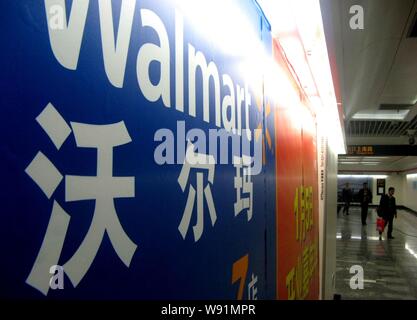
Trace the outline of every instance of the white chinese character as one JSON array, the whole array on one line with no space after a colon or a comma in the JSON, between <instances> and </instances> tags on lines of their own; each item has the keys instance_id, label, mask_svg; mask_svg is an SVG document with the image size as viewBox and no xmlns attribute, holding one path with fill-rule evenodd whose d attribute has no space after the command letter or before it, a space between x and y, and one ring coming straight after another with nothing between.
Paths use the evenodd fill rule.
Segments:
<instances>
[{"instance_id":1,"label":"white chinese character","mask_svg":"<svg viewBox=\"0 0 417 320\"><path fill-rule=\"evenodd\" d=\"M194 240L196 243L200 238L203 232L204 226L204 197L206 200L212 225L213 227L217 219L216 212L209 183L204 189L203 180L203 172L196 172L196 190L190 183L187 201L180 224L178 228L184 240L185 239L189 226L195 203L197 197L197 221L195 226L193 226ZM208 170L208 182L212 185L214 180L215 166L214 156L210 155L207 155L194 152L194 145L189 141L187 148L185 159L178 181L183 192L184 192L188 183L191 168L192 169Z\"/></svg>"},{"instance_id":2,"label":"white chinese character","mask_svg":"<svg viewBox=\"0 0 417 320\"><path fill-rule=\"evenodd\" d=\"M233 162L236 169L236 176L234 179L234 186L236 190L236 201L234 207L235 216L239 215L243 210L247 209L247 218L249 222L252 218L253 208L253 184L251 180L251 170L252 158L248 156L243 155L242 158L234 156L234 160ZM242 193L249 193L248 197L242 198ZM243 167L243 177L241 174L241 170Z\"/></svg>"},{"instance_id":3,"label":"white chinese character","mask_svg":"<svg viewBox=\"0 0 417 320\"><path fill-rule=\"evenodd\" d=\"M71 123L78 148L97 148L97 176L92 177L82 176L66 176L66 201L96 200L92 223L84 240L75 254L64 266L65 271L75 286L79 283L88 270L96 255L106 231L117 254L124 264L128 267L137 247L129 238L123 230L115 210L114 199L119 198L130 198L135 196L134 183L134 177L113 177L113 148L132 142L123 121L115 124L105 125L94 125L75 123Z\"/></svg>"},{"instance_id":4,"label":"white chinese character","mask_svg":"<svg viewBox=\"0 0 417 320\"><path fill-rule=\"evenodd\" d=\"M65 176L65 199L69 202L74 201L95 200L95 209L91 224L83 241L75 253L63 267L75 288L88 271L100 247L106 232L117 254L128 268L137 247L126 234L121 225L114 204L114 198L130 198L135 196L134 183L134 177L113 177L113 148L132 142L123 121L115 124L101 125L96 125L77 123L71 123L72 130L78 147L97 149L97 176ZM46 295L49 289L49 270L51 266L57 265L59 260L71 217L65 211L54 199L51 216L44 239L36 260L26 282ZM43 155L40 151L25 171L36 183L50 199L63 177L52 163ZM50 103L37 119L42 127L54 143L58 150L70 134L71 130L63 119Z\"/></svg>"},{"instance_id":5,"label":"white chinese character","mask_svg":"<svg viewBox=\"0 0 417 320\"><path fill-rule=\"evenodd\" d=\"M258 277L253 274L252 273L252 278L248 285L248 300L258 300L257 295L257 289L256 285L258 280Z\"/></svg>"}]
</instances>

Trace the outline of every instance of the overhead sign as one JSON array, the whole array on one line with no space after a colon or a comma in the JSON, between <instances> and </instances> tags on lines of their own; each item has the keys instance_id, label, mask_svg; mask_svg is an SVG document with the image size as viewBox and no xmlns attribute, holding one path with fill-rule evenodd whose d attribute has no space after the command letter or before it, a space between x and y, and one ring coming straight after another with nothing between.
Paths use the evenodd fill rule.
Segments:
<instances>
[{"instance_id":1,"label":"overhead sign","mask_svg":"<svg viewBox=\"0 0 417 320\"><path fill-rule=\"evenodd\" d=\"M417 146L411 145L349 145L347 155L358 156L412 156L417 155Z\"/></svg>"}]
</instances>

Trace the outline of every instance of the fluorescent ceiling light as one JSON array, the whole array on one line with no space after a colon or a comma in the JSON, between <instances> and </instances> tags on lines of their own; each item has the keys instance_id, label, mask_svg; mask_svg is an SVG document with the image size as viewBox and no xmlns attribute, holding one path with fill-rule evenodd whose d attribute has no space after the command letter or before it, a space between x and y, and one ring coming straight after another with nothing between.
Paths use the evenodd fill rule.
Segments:
<instances>
[{"instance_id":1,"label":"fluorescent ceiling light","mask_svg":"<svg viewBox=\"0 0 417 320\"><path fill-rule=\"evenodd\" d=\"M339 162L360 162L358 163L369 162L379 163L383 160L375 159L339 159Z\"/></svg>"},{"instance_id":2,"label":"fluorescent ceiling light","mask_svg":"<svg viewBox=\"0 0 417 320\"><path fill-rule=\"evenodd\" d=\"M372 159L364 158L362 159L338 159L339 163L356 163L360 164L369 163L380 163L383 161L378 159Z\"/></svg>"},{"instance_id":3,"label":"fluorescent ceiling light","mask_svg":"<svg viewBox=\"0 0 417 320\"><path fill-rule=\"evenodd\" d=\"M340 162L340 164L345 165L379 165L379 163L377 162Z\"/></svg>"},{"instance_id":4,"label":"fluorescent ceiling light","mask_svg":"<svg viewBox=\"0 0 417 320\"><path fill-rule=\"evenodd\" d=\"M353 115L352 119L357 120L404 120L410 111L411 110L364 110Z\"/></svg>"},{"instance_id":5,"label":"fluorescent ceiling light","mask_svg":"<svg viewBox=\"0 0 417 320\"><path fill-rule=\"evenodd\" d=\"M350 175L342 174L338 174L338 178L370 178L385 179L389 176L386 175L362 175L354 174Z\"/></svg>"},{"instance_id":6,"label":"fluorescent ceiling light","mask_svg":"<svg viewBox=\"0 0 417 320\"><path fill-rule=\"evenodd\" d=\"M355 161L364 160L366 161L381 160L389 159L389 157L381 157L367 156L359 157L343 156L339 156L339 160L348 161L352 160Z\"/></svg>"},{"instance_id":7,"label":"fluorescent ceiling light","mask_svg":"<svg viewBox=\"0 0 417 320\"><path fill-rule=\"evenodd\" d=\"M406 175L407 179L417 178L417 173L411 173L413 174L408 174Z\"/></svg>"}]
</instances>

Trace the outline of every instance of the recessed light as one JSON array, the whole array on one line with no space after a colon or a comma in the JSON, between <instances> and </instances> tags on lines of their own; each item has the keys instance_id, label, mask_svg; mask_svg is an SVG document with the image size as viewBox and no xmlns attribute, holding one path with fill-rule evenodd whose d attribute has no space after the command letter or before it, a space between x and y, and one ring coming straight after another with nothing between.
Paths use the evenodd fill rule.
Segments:
<instances>
[{"instance_id":1,"label":"recessed light","mask_svg":"<svg viewBox=\"0 0 417 320\"><path fill-rule=\"evenodd\" d=\"M353 115L352 119L357 120L404 120L410 111L411 110L364 110Z\"/></svg>"}]
</instances>

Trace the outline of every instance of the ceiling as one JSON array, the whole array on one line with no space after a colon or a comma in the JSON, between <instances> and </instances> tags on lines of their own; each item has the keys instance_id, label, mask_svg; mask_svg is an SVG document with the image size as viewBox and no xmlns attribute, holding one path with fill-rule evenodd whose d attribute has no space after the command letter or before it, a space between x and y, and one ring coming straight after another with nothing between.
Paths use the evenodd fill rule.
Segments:
<instances>
[{"instance_id":1,"label":"ceiling","mask_svg":"<svg viewBox=\"0 0 417 320\"><path fill-rule=\"evenodd\" d=\"M408 144L407 130L417 130L417 38L409 37L409 32L415 24L417 13L417 0L321 0L322 13L332 71L339 92L338 102L342 105L345 117L345 132L348 144L385 144L385 137L390 137L390 144ZM349 21L354 14L348 12L353 5L361 5L364 10L364 29L351 30ZM410 110L404 119L376 119L375 113L386 113L386 111L394 113L398 110ZM369 115L368 119L352 119L355 115L365 111Z\"/></svg>"},{"instance_id":2,"label":"ceiling","mask_svg":"<svg viewBox=\"0 0 417 320\"><path fill-rule=\"evenodd\" d=\"M417 129L417 115L409 121L394 121L372 120L351 120L346 122L345 131L347 136L354 137L403 137L407 136L408 130L413 129Z\"/></svg>"},{"instance_id":3,"label":"ceiling","mask_svg":"<svg viewBox=\"0 0 417 320\"><path fill-rule=\"evenodd\" d=\"M414 171L417 167L417 156L385 156L381 157L367 156L362 157L360 156L339 156L338 164L339 172L355 172L359 173L364 172L401 172Z\"/></svg>"}]
</instances>

